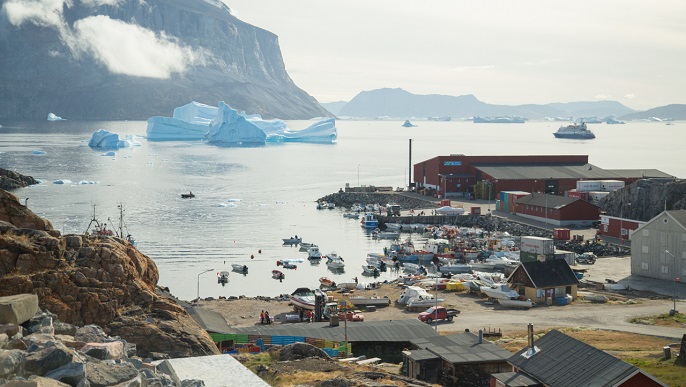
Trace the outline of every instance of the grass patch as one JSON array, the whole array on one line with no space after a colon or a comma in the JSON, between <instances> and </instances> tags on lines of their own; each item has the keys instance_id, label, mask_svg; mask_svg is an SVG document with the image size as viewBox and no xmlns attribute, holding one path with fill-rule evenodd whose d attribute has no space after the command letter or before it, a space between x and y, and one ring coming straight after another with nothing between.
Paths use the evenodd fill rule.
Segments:
<instances>
[{"instance_id":1,"label":"grass patch","mask_svg":"<svg viewBox=\"0 0 686 387\"><path fill-rule=\"evenodd\" d=\"M686 314L681 313L677 313L671 316L667 313L666 313L655 316L646 316L634 318L630 319L629 322L637 324L662 326L673 327L681 328L686 327Z\"/></svg>"}]
</instances>

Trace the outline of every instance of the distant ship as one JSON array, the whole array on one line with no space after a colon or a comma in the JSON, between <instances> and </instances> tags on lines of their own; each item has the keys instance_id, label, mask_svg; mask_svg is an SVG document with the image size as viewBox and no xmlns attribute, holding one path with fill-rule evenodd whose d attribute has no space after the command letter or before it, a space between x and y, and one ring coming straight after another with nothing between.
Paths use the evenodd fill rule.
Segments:
<instances>
[{"instance_id":1,"label":"distant ship","mask_svg":"<svg viewBox=\"0 0 686 387\"><path fill-rule=\"evenodd\" d=\"M584 139L591 139L595 138L594 133L588 129L585 123L579 124L572 124L565 126L561 126L558 131L553 133L556 138Z\"/></svg>"},{"instance_id":2,"label":"distant ship","mask_svg":"<svg viewBox=\"0 0 686 387\"><path fill-rule=\"evenodd\" d=\"M515 116L488 117L474 116L473 121L475 123L525 123L527 119L523 117Z\"/></svg>"},{"instance_id":3,"label":"distant ship","mask_svg":"<svg viewBox=\"0 0 686 387\"><path fill-rule=\"evenodd\" d=\"M431 121L451 121L452 119L452 117L448 116L443 116L439 117L428 117L428 120Z\"/></svg>"}]
</instances>

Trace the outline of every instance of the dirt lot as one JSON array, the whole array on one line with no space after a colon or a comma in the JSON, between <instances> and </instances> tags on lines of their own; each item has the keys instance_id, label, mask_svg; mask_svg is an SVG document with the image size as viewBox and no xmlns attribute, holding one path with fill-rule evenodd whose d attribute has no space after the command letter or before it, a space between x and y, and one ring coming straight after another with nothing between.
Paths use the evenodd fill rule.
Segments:
<instances>
[{"instance_id":1,"label":"dirt lot","mask_svg":"<svg viewBox=\"0 0 686 387\"><path fill-rule=\"evenodd\" d=\"M681 339L683 328L661 327L627 323L628 318L653 315L669 311L672 306L672 298L645 291L607 291L595 289L596 283L591 283L592 288L579 290L581 297L572 304L564 306L537 306L529 310L518 310L508 309L479 296L465 292L455 292L439 291L437 295L445 300L440 305L457 308L461 311L459 317L452 322L438 322L438 331L452 332L483 329L487 330L522 331L529 322L542 327L582 326L591 328L606 329ZM245 298L236 300L199 301L198 305L218 312L223 315L229 325L243 327L259 324L259 315L262 310L268 310L276 324L286 323L286 314L295 314L293 307L289 302L256 298ZM379 288L372 290L355 290L354 295L389 297L392 302L390 306L371 312L363 312L365 321L416 319L417 311L410 312L394 302L402 291L402 286L395 284L384 284ZM628 257L598 259L595 265L589 265L585 278L602 283L609 279L619 280L629 276L630 270ZM611 300L605 304L591 303L582 299L587 292L602 293ZM343 297L342 293L330 293L337 298Z\"/></svg>"}]
</instances>

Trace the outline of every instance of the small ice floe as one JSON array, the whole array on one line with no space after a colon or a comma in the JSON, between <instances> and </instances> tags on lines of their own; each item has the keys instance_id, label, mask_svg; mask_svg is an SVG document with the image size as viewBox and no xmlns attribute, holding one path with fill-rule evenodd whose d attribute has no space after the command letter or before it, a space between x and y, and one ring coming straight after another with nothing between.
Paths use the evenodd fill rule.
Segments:
<instances>
[{"instance_id":1,"label":"small ice floe","mask_svg":"<svg viewBox=\"0 0 686 387\"><path fill-rule=\"evenodd\" d=\"M237 204L233 203L219 203L218 207L230 208L234 208L238 207Z\"/></svg>"},{"instance_id":2,"label":"small ice floe","mask_svg":"<svg viewBox=\"0 0 686 387\"><path fill-rule=\"evenodd\" d=\"M47 120L50 121L59 121L64 120L62 117L58 116L51 112L48 115Z\"/></svg>"},{"instance_id":3,"label":"small ice floe","mask_svg":"<svg viewBox=\"0 0 686 387\"><path fill-rule=\"evenodd\" d=\"M44 155L48 153L42 150L35 150L31 153L34 155Z\"/></svg>"},{"instance_id":4,"label":"small ice floe","mask_svg":"<svg viewBox=\"0 0 686 387\"><path fill-rule=\"evenodd\" d=\"M110 152L106 152L101 155L104 156L109 156L113 157L116 156L116 152L112 151L108 151Z\"/></svg>"},{"instance_id":5,"label":"small ice floe","mask_svg":"<svg viewBox=\"0 0 686 387\"><path fill-rule=\"evenodd\" d=\"M242 201L242 199L234 198L230 198L232 199L228 199L228 202L238 202Z\"/></svg>"},{"instance_id":6,"label":"small ice floe","mask_svg":"<svg viewBox=\"0 0 686 387\"><path fill-rule=\"evenodd\" d=\"M96 181L90 181L82 180L77 183L79 185L90 185L97 184L100 182Z\"/></svg>"},{"instance_id":7,"label":"small ice floe","mask_svg":"<svg viewBox=\"0 0 686 387\"><path fill-rule=\"evenodd\" d=\"M53 184L72 184L72 181L67 179L61 179L53 181Z\"/></svg>"}]
</instances>

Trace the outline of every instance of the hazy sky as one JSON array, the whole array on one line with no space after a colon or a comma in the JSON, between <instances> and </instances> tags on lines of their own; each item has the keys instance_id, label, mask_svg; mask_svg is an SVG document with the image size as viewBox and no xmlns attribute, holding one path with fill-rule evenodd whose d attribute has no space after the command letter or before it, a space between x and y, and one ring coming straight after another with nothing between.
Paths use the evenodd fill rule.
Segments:
<instances>
[{"instance_id":1,"label":"hazy sky","mask_svg":"<svg viewBox=\"0 0 686 387\"><path fill-rule=\"evenodd\" d=\"M616 100L631 108L642 110L673 103L686 103L686 0L661 0L653 2L633 0L519 1L489 1L435 0L426 1L384 0L223 0L241 20L270 31L278 36L286 67L294 82L321 102L348 101L361 91L382 88L401 88L416 94L474 95L486 103L513 105L517 104L603 100Z\"/></svg>"}]
</instances>

